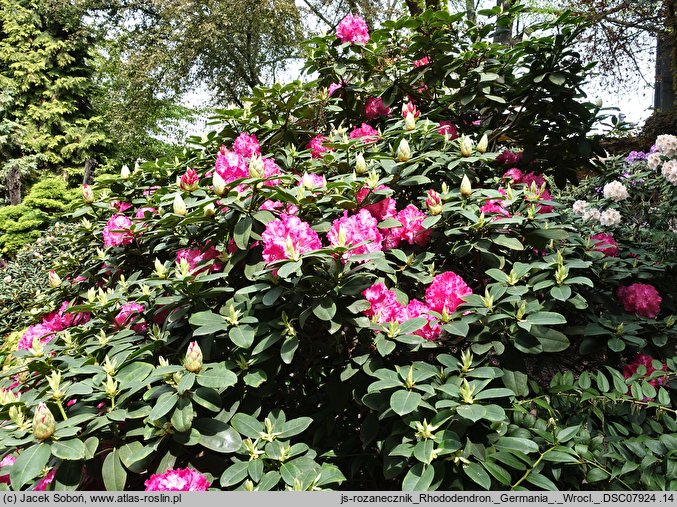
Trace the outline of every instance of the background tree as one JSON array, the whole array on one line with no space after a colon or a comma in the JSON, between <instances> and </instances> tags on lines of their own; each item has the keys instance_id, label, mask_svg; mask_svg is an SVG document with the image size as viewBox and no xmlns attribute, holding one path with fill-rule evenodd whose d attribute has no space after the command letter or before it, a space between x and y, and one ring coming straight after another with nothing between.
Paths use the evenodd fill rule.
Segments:
<instances>
[{"instance_id":1,"label":"background tree","mask_svg":"<svg viewBox=\"0 0 677 507\"><path fill-rule=\"evenodd\" d=\"M107 143L100 119L94 112L90 98L93 91L91 57L92 39L85 27L77 10L66 3L53 4L31 0L0 0L0 112L0 179L8 183L11 191L11 202L17 204L21 196L17 183L23 178L32 178L39 170L60 173L67 178L81 172L86 160L101 153Z\"/></svg>"}]
</instances>

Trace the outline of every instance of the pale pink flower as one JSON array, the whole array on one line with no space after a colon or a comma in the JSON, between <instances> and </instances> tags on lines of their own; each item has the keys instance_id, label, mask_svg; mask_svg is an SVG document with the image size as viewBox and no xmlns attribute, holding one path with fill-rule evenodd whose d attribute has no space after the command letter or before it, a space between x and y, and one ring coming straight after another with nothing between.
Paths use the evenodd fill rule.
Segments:
<instances>
[{"instance_id":1,"label":"pale pink flower","mask_svg":"<svg viewBox=\"0 0 677 507\"><path fill-rule=\"evenodd\" d=\"M318 234L308 224L296 216L283 213L280 218L269 221L261 237L264 246L263 251L263 258L266 263L282 259L291 259L298 260L301 254L323 248Z\"/></svg>"},{"instance_id":2,"label":"pale pink flower","mask_svg":"<svg viewBox=\"0 0 677 507\"><path fill-rule=\"evenodd\" d=\"M135 216L136 219L145 219L145 216L147 213L152 215L153 214L157 211L157 209L152 207L142 207L136 211Z\"/></svg>"},{"instance_id":3,"label":"pale pink flower","mask_svg":"<svg viewBox=\"0 0 677 507\"><path fill-rule=\"evenodd\" d=\"M266 157L262 159L264 167L264 177L269 178L283 174L280 168L273 159ZM269 186L276 186L280 184L280 179L270 179L266 181L265 180L264 185Z\"/></svg>"},{"instance_id":4,"label":"pale pink flower","mask_svg":"<svg viewBox=\"0 0 677 507\"><path fill-rule=\"evenodd\" d=\"M153 474L149 479L144 482L145 487L145 491L206 491L211 484L204 475L193 469L187 468L182 469L171 469L162 474Z\"/></svg>"},{"instance_id":5,"label":"pale pink flower","mask_svg":"<svg viewBox=\"0 0 677 507\"><path fill-rule=\"evenodd\" d=\"M383 248L382 244L383 238L377 226L378 222L367 209L362 209L356 215L348 216L346 210L341 218L334 220L327 236L332 246L341 246L352 247L360 245L348 252L344 253L343 258L344 261L353 255L364 254L376 251L381 251Z\"/></svg>"},{"instance_id":6,"label":"pale pink flower","mask_svg":"<svg viewBox=\"0 0 677 507\"><path fill-rule=\"evenodd\" d=\"M128 327L138 333L144 333L147 329L147 324L144 320L142 315L146 308L142 305L137 303L127 303L123 305L114 319L114 329L119 330Z\"/></svg>"},{"instance_id":7,"label":"pale pink flower","mask_svg":"<svg viewBox=\"0 0 677 507\"><path fill-rule=\"evenodd\" d=\"M361 138L364 143L375 142L378 138L379 135L377 130L365 123L362 123L360 127L356 127L351 131L349 135L350 139L356 139Z\"/></svg>"},{"instance_id":8,"label":"pale pink flower","mask_svg":"<svg viewBox=\"0 0 677 507\"><path fill-rule=\"evenodd\" d=\"M289 215L297 215L299 210L298 206L290 203L284 203L279 201L267 200L258 208L261 210L265 210L272 211L280 209L285 213Z\"/></svg>"},{"instance_id":9,"label":"pale pink flower","mask_svg":"<svg viewBox=\"0 0 677 507\"><path fill-rule=\"evenodd\" d=\"M387 117L390 115L391 109L384 104L382 98L378 97L368 97L366 101L365 108L365 116L368 120L372 120L378 117L383 116Z\"/></svg>"},{"instance_id":10,"label":"pale pink flower","mask_svg":"<svg viewBox=\"0 0 677 507\"><path fill-rule=\"evenodd\" d=\"M364 290L362 293L365 298L370 304L370 308L364 311L365 315L377 323L398 322L403 322L407 317L407 313L402 304L397 301L395 293L387 289L384 284L379 282Z\"/></svg>"},{"instance_id":11,"label":"pale pink flower","mask_svg":"<svg viewBox=\"0 0 677 507\"><path fill-rule=\"evenodd\" d=\"M349 14L343 18L337 27L336 36L340 39L342 43L367 43L370 37L368 31L367 23L358 15Z\"/></svg>"},{"instance_id":12,"label":"pale pink flower","mask_svg":"<svg viewBox=\"0 0 677 507\"><path fill-rule=\"evenodd\" d=\"M596 240L596 244L594 245L593 250L601 252L607 257L616 257L619 251L618 245L614 238L612 234L602 233L598 233L598 234L590 236L591 240Z\"/></svg>"},{"instance_id":13,"label":"pale pink flower","mask_svg":"<svg viewBox=\"0 0 677 507\"><path fill-rule=\"evenodd\" d=\"M331 83L328 88L328 96L331 97L335 91L344 87L344 83Z\"/></svg>"},{"instance_id":14,"label":"pale pink flower","mask_svg":"<svg viewBox=\"0 0 677 507\"><path fill-rule=\"evenodd\" d=\"M390 197L385 197L377 202L363 207L367 210L379 221L385 220L387 218L396 216L396 201ZM378 185L374 190L367 186L362 187L356 194L356 199L358 203L362 203L372 191L391 190L390 188L384 185ZM376 196L379 198L382 196Z\"/></svg>"},{"instance_id":15,"label":"pale pink flower","mask_svg":"<svg viewBox=\"0 0 677 507\"><path fill-rule=\"evenodd\" d=\"M132 221L124 215L116 214L109 219L103 229L103 239L105 247L113 247L127 245L133 242L134 237L130 229L132 226Z\"/></svg>"},{"instance_id":16,"label":"pale pink flower","mask_svg":"<svg viewBox=\"0 0 677 507\"><path fill-rule=\"evenodd\" d=\"M188 249L182 249L177 252L176 257L176 262L179 263L184 258L189 265L191 273L196 274L206 271L208 269L212 272L220 271L223 267L222 263L216 262L208 267L205 266L196 271L197 268L210 260L216 259L222 254L213 245L204 250L198 248Z\"/></svg>"},{"instance_id":17,"label":"pale pink flower","mask_svg":"<svg viewBox=\"0 0 677 507\"><path fill-rule=\"evenodd\" d=\"M251 158L256 155L260 155L261 151L259 143L255 135L242 132L235 140L233 144L233 151L245 158Z\"/></svg>"},{"instance_id":18,"label":"pale pink flower","mask_svg":"<svg viewBox=\"0 0 677 507\"><path fill-rule=\"evenodd\" d=\"M430 310L437 312L441 314L445 311L448 314L452 314L463 301L462 297L473 293L461 277L450 271L437 275L426 291L426 303Z\"/></svg>"},{"instance_id":19,"label":"pale pink flower","mask_svg":"<svg viewBox=\"0 0 677 507\"><path fill-rule=\"evenodd\" d=\"M649 284L642 284L636 283L626 287L622 286L617 287L616 295L623 305L625 310L648 318L655 318L660 311L660 304L662 299L655 287Z\"/></svg>"},{"instance_id":20,"label":"pale pink flower","mask_svg":"<svg viewBox=\"0 0 677 507\"><path fill-rule=\"evenodd\" d=\"M306 148L311 150L311 158L322 158L324 152L334 151L334 149L323 145L324 142L327 141L327 138L321 134L318 134L310 140Z\"/></svg>"},{"instance_id":21,"label":"pale pink flower","mask_svg":"<svg viewBox=\"0 0 677 507\"><path fill-rule=\"evenodd\" d=\"M451 140L458 138L458 132L456 126L450 121L446 120L442 120L439 122L439 126L437 130L438 134L446 136Z\"/></svg>"},{"instance_id":22,"label":"pale pink flower","mask_svg":"<svg viewBox=\"0 0 677 507\"><path fill-rule=\"evenodd\" d=\"M480 212L484 213L485 215L488 214L502 215L509 218L511 216L510 212L494 201L490 201L480 207ZM501 218L498 216L494 216L491 220L497 220ZM496 201L503 202L498 200Z\"/></svg>"},{"instance_id":23,"label":"pale pink flower","mask_svg":"<svg viewBox=\"0 0 677 507\"><path fill-rule=\"evenodd\" d=\"M406 119L407 116L410 112L414 118L418 118L420 116L420 112L416 106L413 101L409 100L411 101L403 103L402 108L402 117Z\"/></svg>"}]
</instances>

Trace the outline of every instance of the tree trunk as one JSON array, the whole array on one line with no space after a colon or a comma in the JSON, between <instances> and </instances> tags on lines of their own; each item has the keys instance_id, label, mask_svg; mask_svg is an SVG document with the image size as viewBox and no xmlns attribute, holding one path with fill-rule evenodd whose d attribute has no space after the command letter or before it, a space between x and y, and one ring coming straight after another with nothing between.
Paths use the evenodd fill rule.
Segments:
<instances>
[{"instance_id":1,"label":"tree trunk","mask_svg":"<svg viewBox=\"0 0 677 507\"><path fill-rule=\"evenodd\" d=\"M512 45L513 42L512 37L514 18L512 17L502 16L505 18L509 19L509 24L503 25L497 25L494 35L494 43L506 45ZM514 0L496 0L496 5L503 8L504 11L508 9L512 6Z\"/></svg>"},{"instance_id":2,"label":"tree trunk","mask_svg":"<svg viewBox=\"0 0 677 507\"><path fill-rule=\"evenodd\" d=\"M93 158L89 158L85 163L83 181L83 185L85 184L92 185L94 177L95 169L98 164L97 160Z\"/></svg>"},{"instance_id":3,"label":"tree trunk","mask_svg":"<svg viewBox=\"0 0 677 507\"><path fill-rule=\"evenodd\" d=\"M10 205L16 205L20 204L22 199L21 192L21 176L19 168L15 164L8 172L6 178L6 183L8 191Z\"/></svg>"},{"instance_id":4,"label":"tree trunk","mask_svg":"<svg viewBox=\"0 0 677 507\"><path fill-rule=\"evenodd\" d=\"M673 72L676 68L677 60L676 56L677 46L675 42L677 22L675 15L677 0L664 0L665 18L665 30L660 32L657 36L656 55L654 108L656 112L668 112L674 110L675 102L675 90L677 87L677 72Z\"/></svg>"},{"instance_id":5,"label":"tree trunk","mask_svg":"<svg viewBox=\"0 0 677 507\"><path fill-rule=\"evenodd\" d=\"M472 22L472 23L476 23L477 18L476 13L474 2L474 0L466 0L466 12L468 20Z\"/></svg>"}]
</instances>

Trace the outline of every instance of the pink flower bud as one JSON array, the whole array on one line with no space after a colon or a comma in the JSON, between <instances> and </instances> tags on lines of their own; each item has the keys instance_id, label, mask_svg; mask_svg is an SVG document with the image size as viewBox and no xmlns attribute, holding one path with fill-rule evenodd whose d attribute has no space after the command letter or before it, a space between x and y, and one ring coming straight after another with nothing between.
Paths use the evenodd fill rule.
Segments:
<instances>
[{"instance_id":1,"label":"pink flower bud","mask_svg":"<svg viewBox=\"0 0 677 507\"><path fill-rule=\"evenodd\" d=\"M194 373L198 373L202 370L203 366L203 354L199 346L196 341L192 341L189 345L185 358L184 367L189 371Z\"/></svg>"},{"instance_id":2,"label":"pink flower bud","mask_svg":"<svg viewBox=\"0 0 677 507\"><path fill-rule=\"evenodd\" d=\"M33 421L33 434L38 440L43 441L53 435L56 429L56 422L51 412L45 403L40 403L36 409Z\"/></svg>"},{"instance_id":3,"label":"pink flower bud","mask_svg":"<svg viewBox=\"0 0 677 507\"><path fill-rule=\"evenodd\" d=\"M188 168L184 174L181 177L179 185L180 188L185 191L191 192L197 189L198 187L199 178L197 173L193 168Z\"/></svg>"},{"instance_id":4,"label":"pink flower bud","mask_svg":"<svg viewBox=\"0 0 677 507\"><path fill-rule=\"evenodd\" d=\"M54 270L50 270L48 276L48 282L50 287L53 288L58 288L61 284L61 280L59 276Z\"/></svg>"},{"instance_id":5,"label":"pink flower bud","mask_svg":"<svg viewBox=\"0 0 677 507\"><path fill-rule=\"evenodd\" d=\"M83 199L85 203L89 204L93 202L95 198L93 191L89 185L84 183L83 187L82 192Z\"/></svg>"}]
</instances>

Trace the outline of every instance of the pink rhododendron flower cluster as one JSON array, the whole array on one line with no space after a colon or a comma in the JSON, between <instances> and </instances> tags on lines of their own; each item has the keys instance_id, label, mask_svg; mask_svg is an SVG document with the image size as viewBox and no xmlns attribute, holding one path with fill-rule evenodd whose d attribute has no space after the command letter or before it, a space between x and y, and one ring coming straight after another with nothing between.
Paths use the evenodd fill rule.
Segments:
<instances>
[{"instance_id":1,"label":"pink rhododendron flower cluster","mask_svg":"<svg viewBox=\"0 0 677 507\"><path fill-rule=\"evenodd\" d=\"M119 213L124 213L124 212L132 207L132 204L130 203L118 200L114 200L110 202L110 208L115 210Z\"/></svg>"},{"instance_id":2,"label":"pink rhododendron flower cluster","mask_svg":"<svg viewBox=\"0 0 677 507\"><path fill-rule=\"evenodd\" d=\"M262 159L264 167L264 178L271 178L274 176L281 175L282 173L281 169L273 159L266 157ZM270 179L266 181L265 180L264 185L269 186L276 186L280 184L280 179Z\"/></svg>"},{"instance_id":3,"label":"pink rhododendron flower cluster","mask_svg":"<svg viewBox=\"0 0 677 507\"><path fill-rule=\"evenodd\" d=\"M349 246L361 245L342 255L344 260L354 255L370 253L376 251L381 251L383 248L383 238L377 226L377 221L367 209L362 209L356 214L349 217L346 210L342 217L333 221L332 226L327 235L328 240L332 246Z\"/></svg>"},{"instance_id":4,"label":"pink rhododendron flower cluster","mask_svg":"<svg viewBox=\"0 0 677 507\"><path fill-rule=\"evenodd\" d=\"M51 469L47 475L39 480L34 487L33 491L47 491L49 486L54 480L56 472L56 468Z\"/></svg>"},{"instance_id":5,"label":"pink rhododendron flower cluster","mask_svg":"<svg viewBox=\"0 0 677 507\"><path fill-rule=\"evenodd\" d=\"M394 227L388 230L385 240L385 243L388 248L394 248L404 241L411 245L424 246L429 241L430 231L421 225L427 216L427 215L411 203L402 210L397 213L395 217L402 225L401 227Z\"/></svg>"},{"instance_id":6,"label":"pink rhododendron flower cluster","mask_svg":"<svg viewBox=\"0 0 677 507\"><path fill-rule=\"evenodd\" d=\"M143 305L136 303L125 303L121 308L118 313L114 318L114 329L119 330L128 327L138 333L144 333L147 329L147 324L143 319L142 315L145 311L145 307Z\"/></svg>"},{"instance_id":7,"label":"pink rhododendron flower cluster","mask_svg":"<svg viewBox=\"0 0 677 507\"><path fill-rule=\"evenodd\" d=\"M265 210L272 211L280 209L285 213L289 215L297 215L299 210L298 206L290 203L284 203L279 201L267 200L258 208L261 210Z\"/></svg>"},{"instance_id":8,"label":"pink rhododendron flower cluster","mask_svg":"<svg viewBox=\"0 0 677 507\"><path fill-rule=\"evenodd\" d=\"M646 372L643 377L644 378L649 376L656 371L667 371L667 364L663 363L661 369L657 370L653 365L653 359L650 355L644 354L638 354L633 361L625 366L623 370L623 376L627 379L636 374L641 365L645 366ZM664 378L657 378L647 382L655 388L663 384ZM629 388L628 393L632 392Z\"/></svg>"},{"instance_id":9,"label":"pink rhododendron flower cluster","mask_svg":"<svg viewBox=\"0 0 677 507\"><path fill-rule=\"evenodd\" d=\"M601 252L608 257L616 257L619 251L618 245L614 238L612 234L603 233L599 233L594 235L590 236L590 238L597 241L593 249L593 250Z\"/></svg>"},{"instance_id":10,"label":"pink rhododendron flower cluster","mask_svg":"<svg viewBox=\"0 0 677 507\"><path fill-rule=\"evenodd\" d=\"M296 216L283 213L279 219L275 219L268 222L262 235L263 249L263 258L266 263L282 259L298 259L301 254L323 248L318 234L308 224Z\"/></svg>"},{"instance_id":11,"label":"pink rhododendron flower cluster","mask_svg":"<svg viewBox=\"0 0 677 507\"><path fill-rule=\"evenodd\" d=\"M211 246L205 250L198 248L188 249L188 248L179 250L176 255L176 262L179 263L182 259L186 260L192 273L197 274L205 271L208 269L212 272L217 272L224 268L220 262L213 263L209 268L205 266L195 272L196 269L206 262L213 259L217 259L222 253L213 246Z\"/></svg>"},{"instance_id":12,"label":"pink rhododendron flower cluster","mask_svg":"<svg viewBox=\"0 0 677 507\"><path fill-rule=\"evenodd\" d=\"M635 283L629 286L620 286L617 288L616 295L624 307L625 311L634 313L649 318L655 318L660 311L660 304L662 299L654 286L647 284Z\"/></svg>"},{"instance_id":13,"label":"pink rhododendron flower cluster","mask_svg":"<svg viewBox=\"0 0 677 507\"><path fill-rule=\"evenodd\" d=\"M304 173L299 181L298 185L306 188L310 190L314 190L319 189L326 187L327 183L325 176L320 174L312 173Z\"/></svg>"},{"instance_id":14,"label":"pink rhododendron flower cluster","mask_svg":"<svg viewBox=\"0 0 677 507\"><path fill-rule=\"evenodd\" d=\"M383 116L387 117L391 114L391 109L384 104L383 100L379 97L370 97L366 99L365 110L365 116L368 120L372 120L379 117Z\"/></svg>"},{"instance_id":15,"label":"pink rhododendron flower cluster","mask_svg":"<svg viewBox=\"0 0 677 507\"><path fill-rule=\"evenodd\" d=\"M261 154L261 149L258 141L255 135L242 132L235 140L233 144L233 151L245 158L251 158L254 156Z\"/></svg>"},{"instance_id":16,"label":"pink rhododendron flower cluster","mask_svg":"<svg viewBox=\"0 0 677 507\"><path fill-rule=\"evenodd\" d=\"M390 197L386 197L374 203L364 206L364 209L368 210L379 222L390 217L395 217L397 213L396 208L396 201ZM373 189L372 189L367 186L362 187L356 194L356 199L358 203L362 203L372 191L392 190L390 188L384 185L380 185Z\"/></svg>"},{"instance_id":17,"label":"pink rhododendron flower cluster","mask_svg":"<svg viewBox=\"0 0 677 507\"><path fill-rule=\"evenodd\" d=\"M356 139L361 138L364 143L375 142L378 138L379 135L377 130L365 123L362 123L360 127L356 127L351 131L349 135L350 139Z\"/></svg>"},{"instance_id":18,"label":"pink rhododendron flower cluster","mask_svg":"<svg viewBox=\"0 0 677 507\"><path fill-rule=\"evenodd\" d=\"M414 68L418 68L419 67L424 66L430 63L430 57L426 56L422 58L414 61L413 64Z\"/></svg>"},{"instance_id":19,"label":"pink rhododendron flower cluster","mask_svg":"<svg viewBox=\"0 0 677 507\"><path fill-rule=\"evenodd\" d=\"M446 272L436 276L426 291L426 303L413 298L406 307L398 301L394 292L386 288L384 284L380 282L373 285L361 293L370 304L370 308L362 312L376 323L402 322L418 317L424 317L428 322L420 329L413 333L427 340L435 340L441 335L442 329L438 319L429 312L434 311L442 314L445 310L447 315L453 313L462 301L462 297L473 292L459 276L452 272Z\"/></svg>"},{"instance_id":20,"label":"pink rhododendron flower cluster","mask_svg":"<svg viewBox=\"0 0 677 507\"><path fill-rule=\"evenodd\" d=\"M151 214L155 213L158 209L151 207L143 207L138 209L135 213L135 218L138 219L144 219L146 214L146 213Z\"/></svg>"},{"instance_id":21,"label":"pink rhododendron flower cluster","mask_svg":"<svg viewBox=\"0 0 677 507\"><path fill-rule=\"evenodd\" d=\"M453 313L459 305L463 302L462 297L471 294L472 291L461 277L450 271L437 275L426 291L426 303L430 309L441 314L445 311L449 314Z\"/></svg>"},{"instance_id":22,"label":"pink rhododendron flower cluster","mask_svg":"<svg viewBox=\"0 0 677 507\"><path fill-rule=\"evenodd\" d=\"M327 147L322 144L328 139L321 134L318 134L310 140L306 148L311 150L311 158L322 158L323 153L330 151L334 151L333 148Z\"/></svg>"},{"instance_id":23,"label":"pink rhododendron flower cluster","mask_svg":"<svg viewBox=\"0 0 677 507\"><path fill-rule=\"evenodd\" d=\"M358 15L349 14L341 20L337 27L336 36L340 39L342 43L367 43L370 38L366 22Z\"/></svg>"},{"instance_id":24,"label":"pink rhododendron flower cluster","mask_svg":"<svg viewBox=\"0 0 677 507\"><path fill-rule=\"evenodd\" d=\"M224 146L222 145L216 159L215 170L223 180L227 183L240 179L247 178L249 174L247 163L242 155L234 151L229 150Z\"/></svg>"},{"instance_id":25,"label":"pink rhododendron flower cluster","mask_svg":"<svg viewBox=\"0 0 677 507\"><path fill-rule=\"evenodd\" d=\"M506 149L500 154L496 157L495 162L502 165L507 166L513 166L517 164L520 160L522 156L521 152L516 153L510 150Z\"/></svg>"},{"instance_id":26,"label":"pink rhododendron flower cluster","mask_svg":"<svg viewBox=\"0 0 677 507\"><path fill-rule=\"evenodd\" d=\"M30 326L24 333L20 339L18 345L18 350L25 350L31 348L35 338L40 339L41 343L49 343L54 337L54 333L64 330L70 327L88 322L90 318L89 312L73 313L67 313L66 311L70 305L70 302L64 301L58 311L51 312L43 316L42 322L38 324Z\"/></svg>"},{"instance_id":27,"label":"pink rhododendron flower cluster","mask_svg":"<svg viewBox=\"0 0 677 507\"><path fill-rule=\"evenodd\" d=\"M335 91L344 87L344 83L340 82L342 83L331 83L328 88L328 96L331 97Z\"/></svg>"},{"instance_id":28,"label":"pink rhododendron flower cluster","mask_svg":"<svg viewBox=\"0 0 677 507\"><path fill-rule=\"evenodd\" d=\"M145 487L145 491L206 491L211 484L204 475L193 469L187 468L182 469L172 469L160 474L153 474L149 479L144 482Z\"/></svg>"},{"instance_id":29,"label":"pink rhododendron flower cluster","mask_svg":"<svg viewBox=\"0 0 677 507\"><path fill-rule=\"evenodd\" d=\"M9 468L15 463L16 459L12 454L7 454L0 462L0 467L5 467ZM4 475L0 475L0 483L10 484L10 480L9 471Z\"/></svg>"},{"instance_id":30,"label":"pink rhododendron flower cluster","mask_svg":"<svg viewBox=\"0 0 677 507\"><path fill-rule=\"evenodd\" d=\"M114 247L127 245L133 242L134 236L131 230L132 222L128 217L120 214L116 214L109 219L103 229L102 233L103 237L104 247Z\"/></svg>"},{"instance_id":31,"label":"pink rhododendron flower cluster","mask_svg":"<svg viewBox=\"0 0 677 507\"><path fill-rule=\"evenodd\" d=\"M445 120L439 121L439 126L437 130L438 134L446 136L451 140L458 138L458 132L456 127L451 121Z\"/></svg>"},{"instance_id":32,"label":"pink rhododendron flower cluster","mask_svg":"<svg viewBox=\"0 0 677 507\"><path fill-rule=\"evenodd\" d=\"M508 210L504 206L504 199L489 199L484 205L480 207L480 212L487 214L494 214L498 216L493 216L492 220L497 220L501 218L497 215L503 215L508 218L512 216ZM502 189L498 189L499 192L504 195L507 193Z\"/></svg>"}]
</instances>

